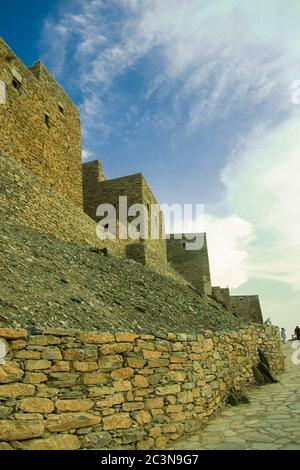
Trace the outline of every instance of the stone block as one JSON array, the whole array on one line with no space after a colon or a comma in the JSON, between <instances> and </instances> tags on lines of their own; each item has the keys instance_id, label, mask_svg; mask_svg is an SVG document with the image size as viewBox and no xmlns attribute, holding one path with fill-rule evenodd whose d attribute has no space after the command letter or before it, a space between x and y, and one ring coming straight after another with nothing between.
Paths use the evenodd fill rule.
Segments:
<instances>
[{"instance_id":1,"label":"stone block","mask_svg":"<svg viewBox=\"0 0 300 470\"><path fill-rule=\"evenodd\" d=\"M132 422L128 413L119 413L103 418L103 429L105 430L126 429L130 428L132 424Z\"/></svg>"},{"instance_id":2,"label":"stone block","mask_svg":"<svg viewBox=\"0 0 300 470\"><path fill-rule=\"evenodd\" d=\"M133 376L134 371L132 368L126 367L128 368L121 368L116 370L111 373L111 376L113 380L125 380Z\"/></svg>"},{"instance_id":3,"label":"stone block","mask_svg":"<svg viewBox=\"0 0 300 470\"><path fill-rule=\"evenodd\" d=\"M159 359L161 357L162 353L163 352L158 351L148 350L143 350L143 355L144 359Z\"/></svg>"},{"instance_id":4,"label":"stone block","mask_svg":"<svg viewBox=\"0 0 300 470\"><path fill-rule=\"evenodd\" d=\"M15 351L14 358L18 359L27 360L29 359L36 360L37 360L41 358L41 353L37 351L31 350L21 350L16 352Z\"/></svg>"},{"instance_id":5,"label":"stone block","mask_svg":"<svg viewBox=\"0 0 300 470\"><path fill-rule=\"evenodd\" d=\"M145 431L142 429L144 428L134 428L136 429L131 429L127 431L124 432L122 438L123 443L126 444L139 441L145 436Z\"/></svg>"},{"instance_id":6,"label":"stone block","mask_svg":"<svg viewBox=\"0 0 300 470\"><path fill-rule=\"evenodd\" d=\"M25 398L20 401L18 405L21 410L25 412L32 413L45 413L43 414L52 413L54 410L54 406L52 401L46 398Z\"/></svg>"},{"instance_id":7,"label":"stone block","mask_svg":"<svg viewBox=\"0 0 300 470\"><path fill-rule=\"evenodd\" d=\"M4 397L13 398L22 397L33 396L35 392L35 388L33 385L18 383L13 383L15 384L1 385L0 386L0 397Z\"/></svg>"},{"instance_id":8,"label":"stone block","mask_svg":"<svg viewBox=\"0 0 300 470\"><path fill-rule=\"evenodd\" d=\"M93 400L83 399L71 399L65 400L61 399L63 400L58 400L55 402L55 406L58 411L63 412L72 412L87 411L94 407L94 402Z\"/></svg>"},{"instance_id":9,"label":"stone block","mask_svg":"<svg viewBox=\"0 0 300 470\"><path fill-rule=\"evenodd\" d=\"M53 450L57 451L66 450L79 450L81 446L79 438L75 435L63 434L64 435L59 435L43 439L39 439L31 441L30 444L27 445L22 449L27 450L42 450L48 451Z\"/></svg>"},{"instance_id":10,"label":"stone block","mask_svg":"<svg viewBox=\"0 0 300 470\"><path fill-rule=\"evenodd\" d=\"M24 349L26 347L27 343L27 341L23 340L13 340L15 341L10 341L10 346L11 350L15 351Z\"/></svg>"},{"instance_id":11,"label":"stone block","mask_svg":"<svg viewBox=\"0 0 300 470\"><path fill-rule=\"evenodd\" d=\"M103 346L102 346L100 350L102 355L120 354L125 352L129 352L133 350L133 345L130 343L116 343L112 344L107 344Z\"/></svg>"},{"instance_id":12,"label":"stone block","mask_svg":"<svg viewBox=\"0 0 300 470\"><path fill-rule=\"evenodd\" d=\"M147 409L152 409L159 408L157 409L163 408L164 404L164 399L162 398L149 398L151 399L146 399L146 400L145 404Z\"/></svg>"},{"instance_id":13,"label":"stone block","mask_svg":"<svg viewBox=\"0 0 300 470\"><path fill-rule=\"evenodd\" d=\"M29 360L25 361L25 369L28 370L40 370L49 369L51 365L51 362L48 360L40 359L42 360Z\"/></svg>"},{"instance_id":14,"label":"stone block","mask_svg":"<svg viewBox=\"0 0 300 470\"><path fill-rule=\"evenodd\" d=\"M98 370L98 362L76 361L72 363L74 370L81 372L92 372L96 370Z\"/></svg>"},{"instance_id":15,"label":"stone block","mask_svg":"<svg viewBox=\"0 0 300 470\"><path fill-rule=\"evenodd\" d=\"M145 360L133 357L127 357L126 360L128 366L132 368L137 369L143 368L146 363L146 361Z\"/></svg>"},{"instance_id":16,"label":"stone block","mask_svg":"<svg viewBox=\"0 0 300 470\"><path fill-rule=\"evenodd\" d=\"M115 340L115 336L109 333L103 333L85 332L81 332L77 334L77 338L81 341L85 343L100 344L108 343L116 341Z\"/></svg>"},{"instance_id":17,"label":"stone block","mask_svg":"<svg viewBox=\"0 0 300 470\"><path fill-rule=\"evenodd\" d=\"M24 412L26 413L16 413L14 414L14 418L17 420L23 420L29 421L27 420L33 421L40 420L44 420L44 415L40 413L30 413Z\"/></svg>"},{"instance_id":18,"label":"stone block","mask_svg":"<svg viewBox=\"0 0 300 470\"><path fill-rule=\"evenodd\" d=\"M95 371L96 372L86 373L85 372L83 379L83 383L86 385L106 385L109 379L109 374Z\"/></svg>"},{"instance_id":19,"label":"stone block","mask_svg":"<svg viewBox=\"0 0 300 470\"><path fill-rule=\"evenodd\" d=\"M43 359L60 361L61 359L62 361L62 355L59 348L57 347L48 347L43 350L42 355Z\"/></svg>"},{"instance_id":20,"label":"stone block","mask_svg":"<svg viewBox=\"0 0 300 470\"><path fill-rule=\"evenodd\" d=\"M117 343L118 342L134 342L138 337L139 336L133 333L119 332L115 335Z\"/></svg>"},{"instance_id":21,"label":"stone block","mask_svg":"<svg viewBox=\"0 0 300 470\"><path fill-rule=\"evenodd\" d=\"M16 382L22 379L24 372L19 366L17 363L10 362L6 362L8 363L1 365L0 363L0 384L5 384L13 382Z\"/></svg>"},{"instance_id":22,"label":"stone block","mask_svg":"<svg viewBox=\"0 0 300 470\"><path fill-rule=\"evenodd\" d=\"M34 438L39 437L43 434L44 430L44 424L40 422L36 423L26 422L26 423L18 421L6 420L2 420L0 428L0 440L8 442L11 441L17 441L26 440Z\"/></svg>"},{"instance_id":23,"label":"stone block","mask_svg":"<svg viewBox=\"0 0 300 470\"><path fill-rule=\"evenodd\" d=\"M56 345L61 343L61 339L58 337L53 336L49 335L38 335L34 336L30 336L29 341L29 345L32 346L41 346Z\"/></svg>"},{"instance_id":24,"label":"stone block","mask_svg":"<svg viewBox=\"0 0 300 470\"><path fill-rule=\"evenodd\" d=\"M149 412L145 410L140 410L135 417L135 421L136 420L138 424L142 425L150 423L152 420L152 418Z\"/></svg>"},{"instance_id":25,"label":"stone block","mask_svg":"<svg viewBox=\"0 0 300 470\"><path fill-rule=\"evenodd\" d=\"M110 370L119 369L117 368L122 368L124 362L122 356L118 355L111 355L107 356L104 356L100 358L98 363L99 369Z\"/></svg>"},{"instance_id":26,"label":"stone block","mask_svg":"<svg viewBox=\"0 0 300 470\"><path fill-rule=\"evenodd\" d=\"M56 432L69 431L67 430L82 428L96 426L100 423L101 419L99 416L93 415L88 413L80 412L82 413L65 413L57 415L51 415L47 418L46 425L46 429L51 432Z\"/></svg>"},{"instance_id":27,"label":"stone block","mask_svg":"<svg viewBox=\"0 0 300 470\"><path fill-rule=\"evenodd\" d=\"M113 386L116 392L122 392L129 391L132 389L132 385L130 381L122 380L118 380L120 381L115 381L113 382Z\"/></svg>"},{"instance_id":28,"label":"stone block","mask_svg":"<svg viewBox=\"0 0 300 470\"><path fill-rule=\"evenodd\" d=\"M96 387L89 387L88 390L89 395L91 398L114 394L116 390L115 389L114 387L103 386L100 386Z\"/></svg>"},{"instance_id":29,"label":"stone block","mask_svg":"<svg viewBox=\"0 0 300 470\"><path fill-rule=\"evenodd\" d=\"M122 404L124 401L124 397L122 393L117 393L113 395L110 395L106 398L102 400L97 401L96 404L97 407L106 408L112 407L116 405Z\"/></svg>"},{"instance_id":30,"label":"stone block","mask_svg":"<svg viewBox=\"0 0 300 470\"><path fill-rule=\"evenodd\" d=\"M140 410L144 409L145 406L144 403L140 402L125 402L127 403L123 403L122 408L123 411L128 412Z\"/></svg>"},{"instance_id":31,"label":"stone block","mask_svg":"<svg viewBox=\"0 0 300 470\"><path fill-rule=\"evenodd\" d=\"M149 387L149 383L147 379L144 376L140 375L135 375L132 382L133 386L139 388L147 388Z\"/></svg>"},{"instance_id":32,"label":"stone block","mask_svg":"<svg viewBox=\"0 0 300 470\"><path fill-rule=\"evenodd\" d=\"M13 340L18 339L27 338L27 330L23 329L19 330L16 330L8 328L0 328L0 338L8 339L9 340Z\"/></svg>"},{"instance_id":33,"label":"stone block","mask_svg":"<svg viewBox=\"0 0 300 470\"><path fill-rule=\"evenodd\" d=\"M47 375L43 373L26 372L23 382L29 384L38 384L44 382L48 380Z\"/></svg>"},{"instance_id":34,"label":"stone block","mask_svg":"<svg viewBox=\"0 0 300 470\"><path fill-rule=\"evenodd\" d=\"M181 390L180 385L176 384L174 385L170 385L159 387L157 387L157 391L158 395L167 395L178 394L180 391Z\"/></svg>"}]
</instances>

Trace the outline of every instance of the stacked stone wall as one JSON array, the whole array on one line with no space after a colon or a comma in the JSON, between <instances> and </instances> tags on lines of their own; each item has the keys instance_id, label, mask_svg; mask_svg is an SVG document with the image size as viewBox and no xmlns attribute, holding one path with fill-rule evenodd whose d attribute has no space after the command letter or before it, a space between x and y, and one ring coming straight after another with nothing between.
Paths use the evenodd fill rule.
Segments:
<instances>
[{"instance_id":1,"label":"stacked stone wall","mask_svg":"<svg viewBox=\"0 0 300 470\"><path fill-rule=\"evenodd\" d=\"M252 322L261 323L263 322L262 310L261 309L259 297L258 295L253 295L245 296L241 295L241 296L236 295L234 296L230 296L230 302L229 307L232 312L238 317L248 322Z\"/></svg>"},{"instance_id":2,"label":"stacked stone wall","mask_svg":"<svg viewBox=\"0 0 300 470\"><path fill-rule=\"evenodd\" d=\"M179 239L179 235L170 235L170 237L167 241L167 258L172 267L201 294L206 295L210 295L212 294L210 270L206 234L197 234L203 245L200 249L194 250L186 250L187 244L192 239L183 233Z\"/></svg>"},{"instance_id":3,"label":"stacked stone wall","mask_svg":"<svg viewBox=\"0 0 300 470\"><path fill-rule=\"evenodd\" d=\"M39 61L31 68L27 68L8 47L0 37L0 80L4 83L5 91L5 102L0 105L0 155L17 158L25 167L44 180L44 184L52 190L57 192L80 207L82 206L81 130L79 110L53 78L46 68Z\"/></svg>"},{"instance_id":4,"label":"stacked stone wall","mask_svg":"<svg viewBox=\"0 0 300 470\"><path fill-rule=\"evenodd\" d=\"M0 449L27 449L31 450L48 449L145 449L162 448L170 441L198 427L223 406L229 391L242 389L255 383L252 368L258 361L258 350L264 351L275 373L279 373L283 367L283 359L280 349L279 333L278 328L254 325L235 331L213 334L210 330L195 336L171 333L165 336L141 335L127 332L112 334L108 332L82 332L67 330L48 329L30 337L26 330L0 329L1 352L6 351L6 363L0 366Z\"/></svg>"},{"instance_id":5,"label":"stacked stone wall","mask_svg":"<svg viewBox=\"0 0 300 470\"><path fill-rule=\"evenodd\" d=\"M129 257L147 266L156 268L157 266L166 265L167 261L166 248L166 242L164 238L164 219L161 210L157 215L159 226L159 232L156 239L152 239L151 234L151 206L158 204L150 188L141 173L119 178L108 180L104 177L101 164L97 160L83 164L84 211L96 222L100 220L96 215L97 207L101 204L110 204L115 207L117 220L120 221L119 216L119 196L126 196L127 200L128 208L135 204L141 204L145 206L149 213L147 238L138 243L130 238L126 238L126 243ZM119 233L116 242L118 244L119 237ZM120 223L124 225L127 220Z\"/></svg>"}]
</instances>

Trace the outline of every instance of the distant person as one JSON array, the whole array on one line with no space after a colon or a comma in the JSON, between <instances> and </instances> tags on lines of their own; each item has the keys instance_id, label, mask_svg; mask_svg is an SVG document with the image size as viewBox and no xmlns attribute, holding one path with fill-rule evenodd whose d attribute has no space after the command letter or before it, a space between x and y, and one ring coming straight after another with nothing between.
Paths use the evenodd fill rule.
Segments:
<instances>
[{"instance_id":1,"label":"distant person","mask_svg":"<svg viewBox=\"0 0 300 470\"><path fill-rule=\"evenodd\" d=\"M286 342L287 337L286 334L286 330L283 328L281 328L281 338L284 345Z\"/></svg>"},{"instance_id":2,"label":"distant person","mask_svg":"<svg viewBox=\"0 0 300 470\"><path fill-rule=\"evenodd\" d=\"M299 326L296 326L295 331L294 331L296 339L300 341L300 330Z\"/></svg>"}]
</instances>

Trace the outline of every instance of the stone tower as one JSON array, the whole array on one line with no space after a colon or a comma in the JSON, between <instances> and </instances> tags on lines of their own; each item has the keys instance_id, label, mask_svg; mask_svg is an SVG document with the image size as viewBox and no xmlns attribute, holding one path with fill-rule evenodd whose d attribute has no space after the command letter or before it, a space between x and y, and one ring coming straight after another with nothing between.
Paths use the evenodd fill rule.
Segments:
<instances>
[{"instance_id":1,"label":"stone tower","mask_svg":"<svg viewBox=\"0 0 300 470\"><path fill-rule=\"evenodd\" d=\"M18 160L28 169L43 179L51 188L70 200L77 205L82 206L82 177L81 160L82 154L80 117L79 110L51 75L44 65L40 62L35 63L32 67L28 68L21 62L0 37L0 81L5 98L0 106L0 157L11 156Z\"/></svg>"},{"instance_id":2,"label":"stone tower","mask_svg":"<svg viewBox=\"0 0 300 470\"><path fill-rule=\"evenodd\" d=\"M169 240L167 240L167 258L170 263L181 275L185 279L201 294L208 295L212 294L210 270L207 243L206 234L196 234L202 241L202 248L195 250L187 250L186 246L191 240L191 235L185 234L171 234Z\"/></svg>"}]
</instances>

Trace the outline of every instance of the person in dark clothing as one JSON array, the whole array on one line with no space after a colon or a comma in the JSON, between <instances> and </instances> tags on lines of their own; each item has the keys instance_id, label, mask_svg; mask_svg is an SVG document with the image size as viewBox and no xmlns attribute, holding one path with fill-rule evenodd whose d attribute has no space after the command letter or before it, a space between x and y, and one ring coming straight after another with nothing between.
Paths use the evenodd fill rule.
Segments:
<instances>
[{"instance_id":1,"label":"person in dark clothing","mask_svg":"<svg viewBox=\"0 0 300 470\"><path fill-rule=\"evenodd\" d=\"M300 330L299 326L296 326L294 333L295 333L296 339L300 341Z\"/></svg>"}]
</instances>

